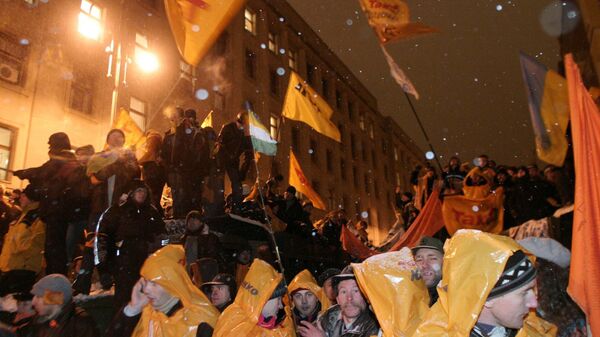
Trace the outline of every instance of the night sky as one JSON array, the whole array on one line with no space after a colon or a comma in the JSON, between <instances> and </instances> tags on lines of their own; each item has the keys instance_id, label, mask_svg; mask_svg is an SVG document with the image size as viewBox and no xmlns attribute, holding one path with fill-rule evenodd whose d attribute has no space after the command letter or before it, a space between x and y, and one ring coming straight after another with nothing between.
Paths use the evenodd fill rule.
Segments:
<instances>
[{"instance_id":1,"label":"night sky","mask_svg":"<svg viewBox=\"0 0 600 337\"><path fill-rule=\"evenodd\" d=\"M524 86L521 77L518 55L520 50L535 57L550 68L556 70L560 57L556 31L561 29L560 18L561 3L556 1L538 0L487 1L483 0L408 0L412 19L438 28L441 32L387 45L388 50L415 85L421 96L419 101L413 101L443 165L451 155L459 155L462 161L471 161L477 155L486 153L500 164L529 164L535 160L534 142ZM425 153L429 149L400 88L392 78L375 36L359 6L358 0L341 0L321 1L287 0L318 34L378 99L379 110L385 115L392 116Z\"/></svg>"}]
</instances>

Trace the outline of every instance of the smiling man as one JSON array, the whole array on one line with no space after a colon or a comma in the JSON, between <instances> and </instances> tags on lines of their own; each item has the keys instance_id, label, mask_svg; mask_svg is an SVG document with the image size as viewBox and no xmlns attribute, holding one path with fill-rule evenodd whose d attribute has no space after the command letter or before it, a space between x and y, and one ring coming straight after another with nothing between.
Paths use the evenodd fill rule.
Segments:
<instances>
[{"instance_id":1,"label":"smiling man","mask_svg":"<svg viewBox=\"0 0 600 337\"><path fill-rule=\"evenodd\" d=\"M412 250L420 275L428 289L430 298L429 306L431 307L438 300L437 285L442 278L443 254L444 256L443 244L440 240L430 237L423 237L417 246L413 247Z\"/></svg>"}]
</instances>

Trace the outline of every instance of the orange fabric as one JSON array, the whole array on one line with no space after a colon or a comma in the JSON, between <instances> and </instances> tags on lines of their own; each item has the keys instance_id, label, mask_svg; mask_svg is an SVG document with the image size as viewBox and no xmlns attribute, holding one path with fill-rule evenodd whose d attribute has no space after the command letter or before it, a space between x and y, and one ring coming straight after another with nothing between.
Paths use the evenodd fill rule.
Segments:
<instances>
[{"instance_id":1,"label":"orange fabric","mask_svg":"<svg viewBox=\"0 0 600 337\"><path fill-rule=\"evenodd\" d=\"M377 251L371 250L367 247L353 234L349 230L346 225L343 225L341 230L340 241L342 245L343 250L352 256L360 259L364 259L370 256L374 255L378 253Z\"/></svg>"},{"instance_id":2,"label":"orange fabric","mask_svg":"<svg viewBox=\"0 0 600 337\"><path fill-rule=\"evenodd\" d=\"M317 192L313 189L310 182L306 177L294 153L290 150L289 156L290 160L289 171L289 185L294 186L298 192L303 194L313 203L314 207L319 209L326 210L327 208L324 202Z\"/></svg>"},{"instance_id":3,"label":"orange fabric","mask_svg":"<svg viewBox=\"0 0 600 337\"><path fill-rule=\"evenodd\" d=\"M453 196L445 197L442 209L444 221L449 234L452 235L459 229L475 229L487 232L498 234L503 230L503 189L498 189L484 198L469 198L465 196Z\"/></svg>"},{"instance_id":4,"label":"orange fabric","mask_svg":"<svg viewBox=\"0 0 600 337\"><path fill-rule=\"evenodd\" d=\"M574 63L572 55L568 54L565 58L565 65L568 84L575 171L576 178L572 246L572 256L568 292L586 314L593 335L600 336L600 301L598 295L600 291L600 174L599 168L600 164L600 112L584 85L580 75L578 66Z\"/></svg>"},{"instance_id":5,"label":"orange fabric","mask_svg":"<svg viewBox=\"0 0 600 337\"><path fill-rule=\"evenodd\" d=\"M290 283L288 287L288 291L290 295L294 293L297 290L303 289L308 290L314 294L317 297L321 304L321 312L326 311L331 305L331 304L325 293L324 289L319 286L311 273L306 269L296 275ZM289 297L285 296L284 301Z\"/></svg>"},{"instance_id":6,"label":"orange fabric","mask_svg":"<svg viewBox=\"0 0 600 337\"><path fill-rule=\"evenodd\" d=\"M415 220L410 227L394 245L388 251L395 251L400 249L403 247L412 247L416 245L423 236L432 236L437 232L444 227L444 222L442 214L442 201L439 199L440 189L435 187L433 191L423 208Z\"/></svg>"},{"instance_id":7,"label":"orange fabric","mask_svg":"<svg viewBox=\"0 0 600 337\"><path fill-rule=\"evenodd\" d=\"M472 199L479 199L487 197L490 193L493 180L493 178L487 171L483 172L479 167L475 167L468 173L463 182L463 192L466 197ZM477 175L486 181L486 185L476 186L467 186L467 179L474 179Z\"/></svg>"}]
</instances>

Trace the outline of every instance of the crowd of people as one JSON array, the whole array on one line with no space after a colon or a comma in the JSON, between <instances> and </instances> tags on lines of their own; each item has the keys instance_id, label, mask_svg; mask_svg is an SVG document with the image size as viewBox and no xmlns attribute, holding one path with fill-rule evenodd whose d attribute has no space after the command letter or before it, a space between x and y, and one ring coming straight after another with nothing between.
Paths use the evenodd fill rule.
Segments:
<instances>
[{"instance_id":1,"label":"crowd of people","mask_svg":"<svg viewBox=\"0 0 600 337\"><path fill-rule=\"evenodd\" d=\"M282 250L314 245L328 247L330 253L341 253L340 234L345 225L366 245L370 245L367 220L336 209L318 221L311 219L312 202L300 200L294 186L286 186L279 174L252 189L242 186L254 159L251 142L246 132L248 113L240 112L234 121L223 126L218 136L211 127L200 127L194 110L177 109L172 127L164 134L148 131L145 150L139 158L125 146L126 134L117 128L107 133L105 149L96 153L91 144L73 150L67 133L53 133L49 139L49 160L39 167L15 171L14 175L29 182L25 189L12 191L9 199L0 201L0 336L279 336L326 337L392 335L383 321L391 319L377 311L365 293L365 279L357 277L352 265L328 265L320 270L302 270L288 284L269 243L253 248L247 243L231 256L225 256L220 239L206 222L208 218L229 213L268 222L272 229L294 238L279 243ZM458 232L443 245L447 232L424 238L411 249L412 277L402 282L415 283L408 288L422 291L417 300L393 304L431 307L401 333L416 336L448 335L451 322L457 336L513 336L521 329L550 329L549 321L558 327L558 336L582 336L585 332L585 316L564 292L568 264L547 252L549 246L566 249L550 239L520 245L506 237L472 231ZM470 165L453 156L441 174L444 186L440 197L463 194L464 187L489 185L491 189L504 188L504 228L549 216L558 208L573 201L572 185L564 169L548 166L541 172L535 164L525 167L500 166L483 154ZM429 163L411 173L411 191L395 190L396 228L408 229L433 191L438 174ZM116 314L102 326L76 302L90 293L110 293ZM173 243L168 240L166 221L184 218L185 234ZM231 194L224 196L225 175L231 186ZM163 195L170 195L171 205L165 205ZM465 250L476 240L481 247Z\"/></svg>"}]
</instances>

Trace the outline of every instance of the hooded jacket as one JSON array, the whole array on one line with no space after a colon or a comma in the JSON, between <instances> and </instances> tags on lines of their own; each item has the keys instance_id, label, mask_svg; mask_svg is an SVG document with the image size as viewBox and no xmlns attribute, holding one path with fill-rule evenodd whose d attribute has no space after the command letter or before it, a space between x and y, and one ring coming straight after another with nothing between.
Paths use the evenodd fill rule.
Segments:
<instances>
[{"instance_id":1,"label":"hooded jacket","mask_svg":"<svg viewBox=\"0 0 600 337\"><path fill-rule=\"evenodd\" d=\"M149 304L144 307L139 321L131 336L136 337L191 337L196 336L199 324L206 323L214 327L220 312L214 307L206 296L193 284L186 271L184 265L185 257L183 247L176 245L168 245L150 256L145 262L141 270L141 274L145 279L156 283L163 287L168 293L179 299L183 307L170 316L156 310Z\"/></svg>"},{"instance_id":2,"label":"hooded jacket","mask_svg":"<svg viewBox=\"0 0 600 337\"><path fill-rule=\"evenodd\" d=\"M45 236L45 225L39 216L39 202L32 202L23 209L23 213L10 227L4 239L4 243L0 257L0 270L4 272L21 269L33 271L37 274L41 271Z\"/></svg>"},{"instance_id":3,"label":"hooded jacket","mask_svg":"<svg viewBox=\"0 0 600 337\"><path fill-rule=\"evenodd\" d=\"M213 334L214 337L253 337L257 336L264 337L296 337L292 320L289 310L286 305L286 318L278 325L272 329L263 328L257 325L259 321L263 308L283 278L281 274L276 272L274 268L267 263L259 259L255 259L250 268L244 280L241 284L233 304L225 309L218 321Z\"/></svg>"},{"instance_id":4,"label":"hooded jacket","mask_svg":"<svg viewBox=\"0 0 600 337\"><path fill-rule=\"evenodd\" d=\"M459 230L445 245L444 250L443 277L438 287L439 298L427 314L412 337L434 337L438 336L461 337L468 337L476 323L488 296L501 275L508 259L515 251L523 249L515 241L507 237L495 235L474 230ZM518 337L535 336L541 336L545 333L534 334L536 325L530 325L525 321L524 326L518 333Z\"/></svg>"},{"instance_id":5,"label":"hooded jacket","mask_svg":"<svg viewBox=\"0 0 600 337\"><path fill-rule=\"evenodd\" d=\"M296 275L289 285L288 288L289 293L292 294L298 290L304 289L309 291L313 293L320 303L321 307L319 313L320 314L326 311L331 305L331 304L325 293L324 289L318 286L318 285L312 274L306 269ZM293 302L291 306L293 307Z\"/></svg>"},{"instance_id":6,"label":"hooded jacket","mask_svg":"<svg viewBox=\"0 0 600 337\"><path fill-rule=\"evenodd\" d=\"M384 337L405 336L411 336L427 313L429 300L428 290L424 282L416 277L417 267L410 249L406 247L399 251L385 253L373 256L365 260L361 263L352 265L359 286L370 303L382 329Z\"/></svg>"}]
</instances>

